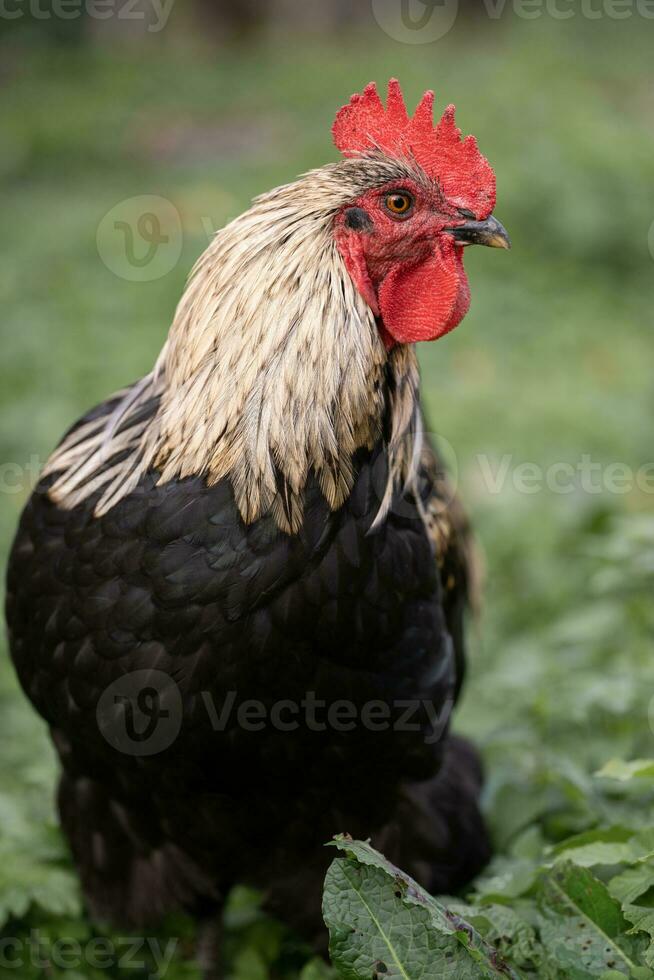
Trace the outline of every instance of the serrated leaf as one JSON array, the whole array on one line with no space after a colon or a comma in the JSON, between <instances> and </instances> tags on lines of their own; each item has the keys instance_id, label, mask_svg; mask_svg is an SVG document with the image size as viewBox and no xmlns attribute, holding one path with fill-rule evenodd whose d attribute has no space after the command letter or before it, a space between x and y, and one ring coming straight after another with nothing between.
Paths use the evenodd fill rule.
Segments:
<instances>
[{"instance_id":1,"label":"serrated leaf","mask_svg":"<svg viewBox=\"0 0 654 980\"><path fill-rule=\"evenodd\" d=\"M630 924L629 934L645 933L652 941L644 955L645 961L650 968L654 968L654 865L650 862L643 862L613 877L608 884L609 893L621 903L622 912L625 918Z\"/></svg>"},{"instance_id":2,"label":"serrated leaf","mask_svg":"<svg viewBox=\"0 0 654 980\"><path fill-rule=\"evenodd\" d=\"M620 906L610 895L605 885L585 869L568 862L564 862L555 866L543 876L541 883L541 938L549 954L568 977L578 980L600 976L608 970L615 970L627 976L638 966L622 947L626 925Z\"/></svg>"},{"instance_id":3,"label":"serrated leaf","mask_svg":"<svg viewBox=\"0 0 654 980\"><path fill-rule=\"evenodd\" d=\"M623 904L632 904L642 895L654 886L654 865L649 862L644 862L613 877L608 884L608 890L612 897Z\"/></svg>"},{"instance_id":4,"label":"serrated leaf","mask_svg":"<svg viewBox=\"0 0 654 980\"><path fill-rule=\"evenodd\" d=\"M654 969L654 907L637 904L626 904L622 906L622 910L625 917L631 925L630 934L642 932L647 934L652 941L649 946L644 955L645 961L650 968Z\"/></svg>"},{"instance_id":5,"label":"serrated leaf","mask_svg":"<svg viewBox=\"0 0 654 980\"><path fill-rule=\"evenodd\" d=\"M4 854L0 863L0 926L4 925L10 917L21 918L26 915L33 904L48 914L76 916L81 913L81 904L77 876L70 870L33 859L29 854L17 852L13 855Z\"/></svg>"},{"instance_id":6,"label":"serrated leaf","mask_svg":"<svg viewBox=\"0 0 654 980\"><path fill-rule=\"evenodd\" d=\"M523 966L538 959L540 954L540 947L534 928L513 909L505 905L493 904L476 906L456 902L448 903L448 907L473 925L485 939L506 955L510 954L514 963L518 966Z\"/></svg>"},{"instance_id":7,"label":"serrated leaf","mask_svg":"<svg viewBox=\"0 0 654 980\"><path fill-rule=\"evenodd\" d=\"M416 901L420 895L419 905L429 902L431 915L437 928L449 934L455 931L446 909L438 900L429 895L408 875L394 865L382 854L374 849L369 842L355 840L340 834L327 846L334 846L342 850L362 864L381 869L393 880L399 880L403 892L409 902Z\"/></svg>"},{"instance_id":8,"label":"serrated leaf","mask_svg":"<svg viewBox=\"0 0 654 980\"><path fill-rule=\"evenodd\" d=\"M427 910L408 907L394 896L390 879L380 868L360 865L346 859L335 859L328 872L325 884L323 908L325 920L330 932L330 953L334 964L345 980L379 980L382 976L388 980L411 980L420 976L427 978L447 977L467 980L475 975L473 963L454 937L431 927Z\"/></svg>"},{"instance_id":9,"label":"serrated leaf","mask_svg":"<svg viewBox=\"0 0 654 980\"><path fill-rule=\"evenodd\" d=\"M326 876L323 906L324 917L330 932L330 951L334 964L346 980L368 980L372 977L407 980L447 977L452 979L514 977L514 973L501 960L496 950L484 941L468 922L448 910L424 891L415 881L395 867L367 843L340 837L333 842L348 855L333 861Z\"/></svg>"}]
</instances>

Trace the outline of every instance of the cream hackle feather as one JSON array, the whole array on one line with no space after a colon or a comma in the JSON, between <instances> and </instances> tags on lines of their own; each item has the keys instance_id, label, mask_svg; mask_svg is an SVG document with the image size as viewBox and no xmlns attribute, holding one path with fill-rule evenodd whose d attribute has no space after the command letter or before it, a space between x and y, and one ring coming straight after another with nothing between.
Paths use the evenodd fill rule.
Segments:
<instances>
[{"instance_id":1,"label":"cream hackle feather","mask_svg":"<svg viewBox=\"0 0 654 980\"><path fill-rule=\"evenodd\" d=\"M394 484L409 480L419 448L418 372L413 346L398 346L387 354L371 311L351 281L334 241L333 224L337 211L367 188L407 177L426 180L412 164L373 154L323 167L255 199L251 208L218 232L196 264L180 302L166 342L152 372L117 397L113 411L72 431L51 457L44 472L58 474L49 494L60 505L69 509L99 491L94 513L101 516L132 491L147 471L156 468L161 482L202 474L210 485L228 476L241 515L247 523L270 511L282 529L296 532L302 521L303 489L312 470L331 509L340 506L352 488L352 456L359 447L372 448L380 438L387 398L390 402L389 481L380 490L380 520L390 505ZM393 379L388 392L385 380L388 371Z\"/></svg>"}]
</instances>

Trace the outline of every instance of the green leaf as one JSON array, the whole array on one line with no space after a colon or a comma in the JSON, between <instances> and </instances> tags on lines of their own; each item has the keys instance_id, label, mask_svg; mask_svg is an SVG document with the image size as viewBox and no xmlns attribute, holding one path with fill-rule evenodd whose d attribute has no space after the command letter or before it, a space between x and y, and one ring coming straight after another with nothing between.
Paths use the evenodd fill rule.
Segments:
<instances>
[{"instance_id":1,"label":"green leaf","mask_svg":"<svg viewBox=\"0 0 654 980\"><path fill-rule=\"evenodd\" d=\"M647 860L612 878L607 886L610 894L621 903L622 913L631 926L628 934L646 933L651 940L649 948L644 955L645 961L650 968L654 968L654 865Z\"/></svg>"},{"instance_id":2,"label":"green leaf","mask_svg":"<svg viewBox=\"0 0 654 980\"><path fill-rule=\"evenodd\" d=\"M491 945L486 943L470 924L426 893L415 881L395 867L367 843L340 837L333 844L346 852L346 857L334 859L328 871L325 882L323 912L330 934L330 951L334 964L346 980L382 980L408 980L446 977L451 979L516 977Z\"/></svg>"},{"instance_id":3,"label":"green leaf","mask_svg":"<svg viewBox=\"0 0 654 980\"><path fill-rule=\"evenodd\" d=\"M644 955L645 961L650 968L654 969L654 908L645 906L638 904L623 906L623 914L632 926L628 933L632 934L642 932L647 934L652 941L649 946Z\"/></svg>"},{"instance_id":4,"label":"green leaf","mask_svg":"<svg viewBox=\"0 0 654 980\"><path fill-rule=\"evenodd\" d=\"M540 957L540 945L537 940L534 928L513 909L505 905L493 904L476 906L456 902L447 904L450 912L454 912L472 924L487 941L491 943L505 955L510 955L516 966L525 966Z\"/></svg>"},{"instance_id":5,"label":"green leaf","mask_svg":"<svg viewBox=\"0 0 654 980\"><path fill-rule=\"evenodd\" d=\"M250 947L246 947L238 952L234 960L231 971L233 980L268 980L269 972L265 961L258 951Z\"/></svg>"},{"instance_id":6,"label":"green leaf","mask_svg":"<svg viewBox=\"0 0 654 980\"><path fill-rule=\"evenodd\" d=\"M595 774L597 777L608 778L623 782L635 779L648 778L654 777L654 759L637 759L628 762L620 759L611 759L599 770Z\"/></svg>"},{"instance_id":7,"label":"green leaf","mask_svg":"<svg viewBox=\"0 0 654 980\"><path fill-rule=\"evenodd\" d=\"M33 905L45 912L55 915L79 915L81 911L81 904L77 877L72 871L34 858L28 853L18 851L13 854L3 853L0 857L0 926L4 925L10 917L23 918Z\"/></svg>"},{"instance_id":8,"label":"green leaf","mask_svg":"<svg viewBox=\"0 0 654 980\"><path fill-rule=\"evenodd\" d=\"M526 893L532 888L536 880L536 874L539 867L533 860L500 857L492 861L488 869L476 882L477 900L482 904L491 904L498 901L502 902L513 900Z\"/></svg>"},{"instance_id":9,"label":"green leaf","mask_svg":"<svg viewBox=\"0 0 654 980\"><path fill-rule=\"evenodd\" d=\"M557 865L544 875L541 882L541 938L550 956L564 972L565 976L579 980L600 976L608 970L614 970L628 976L637 965L622 947L626 925L620 906L610 895L605 885L585 869L566 861Z\"/></svg>"},{"instance_id":10,"label":"green leaf","mask_svg":"<svg viewBox=\"0 0 654 980\"><path fill-rule=\"evenodd\" d=\"M630 904L654 886L654 865L649 862L644 862L632 868L626 870L620 874L613 877L608 884L609 894L622 904Z\"/></svg>"},{"instance_id":11,"label":"green leaf","mask_svg":"<svg viewBox=\"0 0 654 980\"><path fill-rule=\"evenodd\" d=\"M632 845L635 831L622 827L613 827L605 829L597 829L573 836L552 848L551 853L557 857L565 856L578 865L586 867L602 864L610 865L634 861L637 856Z\"/></svg>"},{"instance_id":12,"label":"green leaf","mask_svg":"<svg viewBox=\"0 0 654 980\"><path fill-rule=\"evenodd\" d=\"M337 975L333 968L328 965L321 957L316 956L308 961L304 966L299 975L299 980L337 980Z\"/></svg>"}]
</instances>

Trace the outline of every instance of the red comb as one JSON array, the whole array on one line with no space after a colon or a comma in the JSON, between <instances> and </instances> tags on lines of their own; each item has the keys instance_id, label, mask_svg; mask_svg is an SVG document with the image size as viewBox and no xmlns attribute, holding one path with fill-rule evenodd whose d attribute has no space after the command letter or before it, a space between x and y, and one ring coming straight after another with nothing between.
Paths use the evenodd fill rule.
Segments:
<instances>
[{"instance_id":1,"label":"red comb","mask_svg":"<svg viewBox=\"0 0 654 980\"><path fill-rule=\"evenodd\" d=\"M433 124L433 91L425 92L412 117L408 116L399 82L393 78L389 82L386 108L382 103L374 82L367 85L362 94L356 94L337 113L332 130L335 145L347 157L378 148L392 155L413 158L432 179L438 181L447 199L471 210L479 220L488 217L495 204L495 175L486 158L479 152L475 138L469 135L463 140L455 122L453 105L448 106L437 125Z\"/></svg>"}]
</instances>

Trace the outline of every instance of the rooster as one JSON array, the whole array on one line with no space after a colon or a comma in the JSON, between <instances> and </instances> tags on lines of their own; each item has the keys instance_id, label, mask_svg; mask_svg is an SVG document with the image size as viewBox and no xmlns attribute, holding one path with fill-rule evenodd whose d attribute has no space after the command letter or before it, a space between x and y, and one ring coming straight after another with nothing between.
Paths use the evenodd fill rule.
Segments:
<instances>
[{"instance_id":1,"label":"rooster","mask_svg":"<svg viewBox=\"0 0 654 980\"><path fill-rule=\"evenodd\" d=\"M48 724L60 759L59 813L91 912L100 919L140 929L178 908L217 924L223 899L236 880L262 889L269 908L307 937L321 941L320 892L328 854L321 845L339 831L371 840L431 891L455 893L482 868L490 853L478 802L482 772L473 747L449 733L449 713L464 677L463 619L471 578L469 525L423 432L415 343L440 338L462 321L471 300L462 257L470 243L509 248L508 234L493 216L496 178L473 137L461 138L451 105L434 126L430 91L409 117L398 82L391 80L385 106L372 83L338 112L332 132L342 158L257 198L249 210L219 231L196 264L153 372L90 411L65 435L23 512L8 566L7 611L11 653L23 689Z\"/></svg>"}]
</instances>

